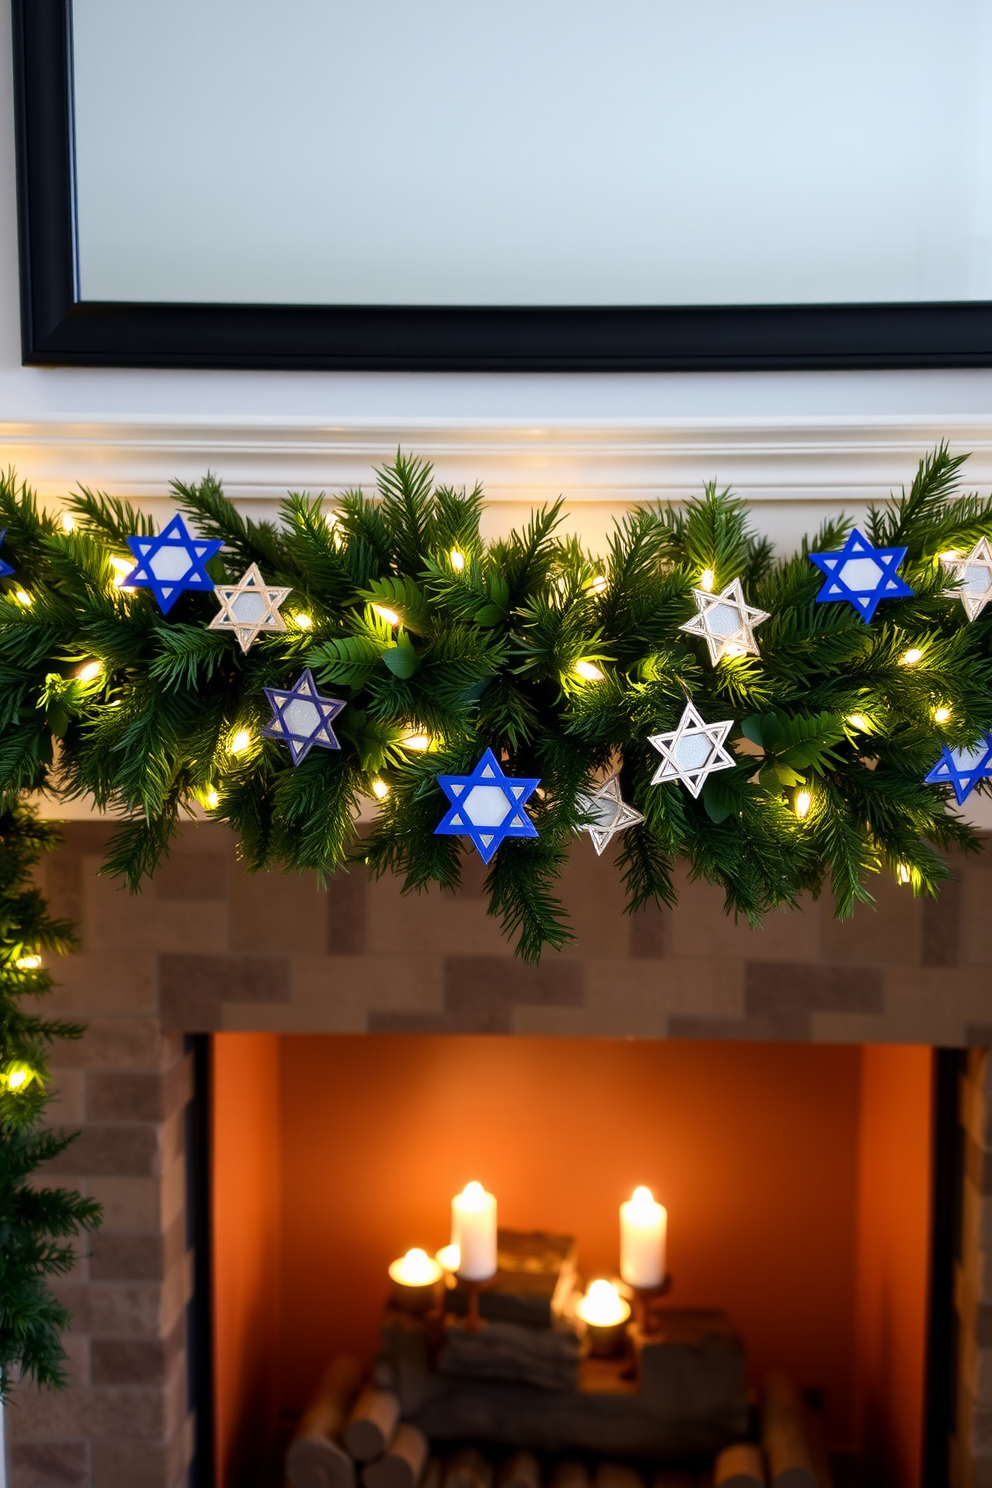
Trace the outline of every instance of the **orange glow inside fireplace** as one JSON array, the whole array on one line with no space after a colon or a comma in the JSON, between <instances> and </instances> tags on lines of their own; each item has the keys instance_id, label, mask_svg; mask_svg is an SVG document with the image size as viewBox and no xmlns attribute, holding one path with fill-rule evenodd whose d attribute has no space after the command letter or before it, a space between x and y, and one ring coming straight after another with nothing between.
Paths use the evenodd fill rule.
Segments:
<instances>
[{"instance_id":1,"label":"orange glow inside fireplace","mask_svg":"<svg viewBox=\"0 0 992 1488\"><path fill-rule=\"evenodd\" d=\"M931 1189L931 1052L917 1047L431 1036L229 1034L215 1035L213 1062L213 1213L216 1436L219 1484L231 1488L253 1481L248 1467L275 1450L279 1423L303 1408L329 1356L344 1349L372 1359L390 1261L415 1245L431 1251L447 1242L450 1197L475 1177L498 1196L500 1223L517 1228L546 1228L576 1235L583 1278L616 1272L619 1203L644 1182L668 1208L672 1305L724 1309L744 1337L753 1382L770 1366L785 1366L802 1386L822 1391L829 1442L860 1454L879 1480L917 1488L921 1472Z\"/></svg>"}]
</instances>

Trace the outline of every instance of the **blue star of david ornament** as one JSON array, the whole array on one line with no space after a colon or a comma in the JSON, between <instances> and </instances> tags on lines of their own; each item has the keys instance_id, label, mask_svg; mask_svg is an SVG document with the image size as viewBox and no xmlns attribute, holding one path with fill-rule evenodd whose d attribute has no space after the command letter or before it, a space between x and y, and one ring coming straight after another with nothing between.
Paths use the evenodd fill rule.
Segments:
<instances>
[{"instance_id":1,"label":"blue star of david ornament","mask_svg":"<svg viewBox=\"0 0 992 1488\"><path fill-rule=\"evenodd\" d=\"M939 760L925 777L925 783L952 784L958 804L963 804L980 779L992 777L992 733L985 733L981 742L970 748L953 750L943 745Z\"/></svg>"},{"instance_id":2,"label":"blue star of david ornament","mask_svg":"<svg viewBox=\"0 0 992 1488\"><path fill-rule=\"evenodd\" d=\"M189 532L181 516L176 515L158 536L150 537L128 537L127 542L138 565L122 580L122 587L147 588L152 590L163 613L167 613L183 591L214 592L214 582L206 572L205 565L222 547L222 541L197 538Z\"/></svg>"},{"instance_id":3,"label":"blue star of david ornament","mask_svg":"<svg viewBox=\"0 0 992 1488\"><path fill-rule=\"evenodd\" d=\"M13 567L0 558L0 578L7 577L13 575L15 571ZM2 547L6 534L6 529L0 529L0 547Z\"/></svg>"},{"instance_id":4,"label":"blue star of david ornament","mask_svg":"<svg viewBox=\"0 0 992 1488\"><path fill-rule=\"evenodd\" d=\"M346 705L345 701L324 697L320 694L310 669L305 669L290 690L264 688L272 710L272 720L261 729L261 735L287 743L294 765L300 764L312 748L340 749L340 744L330 725Z\"/></svg>"},{"instance_id":5,"label":"blue star of david ornament","mask_svg":"<svg viewBox=\"0 0 992 1488\"><path fill-rule=\"evenodd\" d=\"M810 553L810 560L826 575L826 581L816 597L818 603L848 600L866 624L870 622L881 599L911 596L914 592L896 572L907 552L906 547L874 548L857 529L852 529L842 549L834 553Z\"/></svg>"},{"instance_id":6,"label":"blue star of david ornament","mask_svg":"<svg viewBox=\"0 0 992 1488\"><path fill-rule=\"evenodd\" d=\"M538 778L507 777L491 750L487 749L470 775L438 775L438 782L452 804L435 831L435 835L469 836L487 865L505 838L536 838L539 833L522 807L540 783Z\"/></svg>"}]
</instances>

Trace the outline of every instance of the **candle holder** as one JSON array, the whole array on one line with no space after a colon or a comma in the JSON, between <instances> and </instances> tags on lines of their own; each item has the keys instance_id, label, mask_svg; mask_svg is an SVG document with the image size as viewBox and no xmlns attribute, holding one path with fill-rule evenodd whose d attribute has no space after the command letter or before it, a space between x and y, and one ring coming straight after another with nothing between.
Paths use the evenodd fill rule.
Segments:
<instances>
[{"instance_id":1,"label":"candle holder","mask_svg":"<svg viewBox=\"0 0 992 1488\"><path fill-rule=\"evenodd\" d=\"M496 1273L491 1277L481 1280L471 1279L459 1276L457 1280L459 1287L463 1289L466 1297L466 1311L464 1325L468 1331L477 1331L481 1328L483 1321L480 1310L480 1298L482 1292L492 1287L496 1280Z\"/></svg>"},{"instance_id":2,"label":"candle holder","mask_svg":"<svg viewBox=\"0 0 992 1488\"><path fill-rule=\"evenodd\" d=\"M652 1314L652 1305L671 1292L674 1284L671 1273L667 1273L658 1286L646 1288L629 1286L628 1291L630 1295L634 1325L643 1336L652 1338L659 1330L654 1325Z\"/></svg>"}]
</instances>

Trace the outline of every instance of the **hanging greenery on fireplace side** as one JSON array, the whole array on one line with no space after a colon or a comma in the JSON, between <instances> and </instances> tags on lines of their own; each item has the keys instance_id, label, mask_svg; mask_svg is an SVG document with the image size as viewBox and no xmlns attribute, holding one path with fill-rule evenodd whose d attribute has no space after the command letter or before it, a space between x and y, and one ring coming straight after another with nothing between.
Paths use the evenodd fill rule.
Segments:
<instances>
[{"instance_id":1,"label":"hanging greenery on fireplace side","mask_svg":"<svg viewBox=\"0 0 992 1488\"><path fill-rule=\"evenodd\" d=\"M941 446L922 461L909 491L870 512L863 533L839 515L784 560L752 529L744 503L713 485L681 508L631 510L617 524L601 557L561 531L562 503L534 511L526 528L493 543L479 535L484 496L435 485L430 464L402 455L380 472L374 496L350 490L332 502L290 494L273 524L241 517L214 478L173 487L183 518L160 533L129 504L84 490L51 515L11 475L0 488L6 576L0 582L0 789L9 797L44 789L66 800L88 794L121 817L105 866L136 889L161 859L183 814L197 804L238 831L246 865L330 874L361 862L374 875L397 872L411 891L435 884L457 889L465 850L487 853L489 906L527 960L572 938L555 884L571 849L612 848L631 912L653 900L672 904L674 862L724 889L727 910L756 924L766 912L829 886L841 917L869 896L871 875L888 870L917 893L933 894L949 873L941 850L976 848L976 833L953 809L952 795L992 774L992 610L972 594L992 525L992 502L959 494L960 458ZM482 788L479 825L458 811L460 780ZM499 790L517 814L487 826ZM489 749L497 771L493 786L473 774ZM362 798L376 806L367 832L355 829Z\"/></svg>"},{"instance_id":2,"label":"hanging greenery on fireplace side","mask_svg":"<svg viewBox=\"0 0 992 1488\"><path fill-rule=\"evenodd\" d=\"M32 881L31 870L43 853L59 843L58 831L20 805L0 812L0 1401L5 1401L16 1376L46 1387L62 1386L65 1354L59 1334L69 1326L69 1315L49 1290L50 1279L69 1273L76 1261L72 1238L99 1225L100 1204L66 1188L40 1186L35 1174L70 1145L76 1135L42 1127L51 1097L46 1052L55 1041L78 1038L84 1029L60 1019L45 1019L23 1002L50 991L53 982L43 963L43 952L63 953L74 949L72 925L50 917L44 898Z\"/></svg>"}]
</instances>

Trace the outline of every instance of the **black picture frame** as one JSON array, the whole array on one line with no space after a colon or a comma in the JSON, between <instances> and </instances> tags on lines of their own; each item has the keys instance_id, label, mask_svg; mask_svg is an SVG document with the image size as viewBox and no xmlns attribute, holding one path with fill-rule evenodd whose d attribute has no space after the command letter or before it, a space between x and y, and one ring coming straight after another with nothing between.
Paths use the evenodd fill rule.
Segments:
<instances>
[{"instance_id":1,"label":"black picture frame","mask_svg":"<svg viewBox=\"0 0 992 1488\"><path fill-rule=\"evenodd\" d=\"M12 0L23 362L30 365L320 370L613 372L982 367L992 365L992 302L694 307L425 307L97 302L81 300L77 290L72 127L71 0Z\"/></svg>"}]
</instances>

